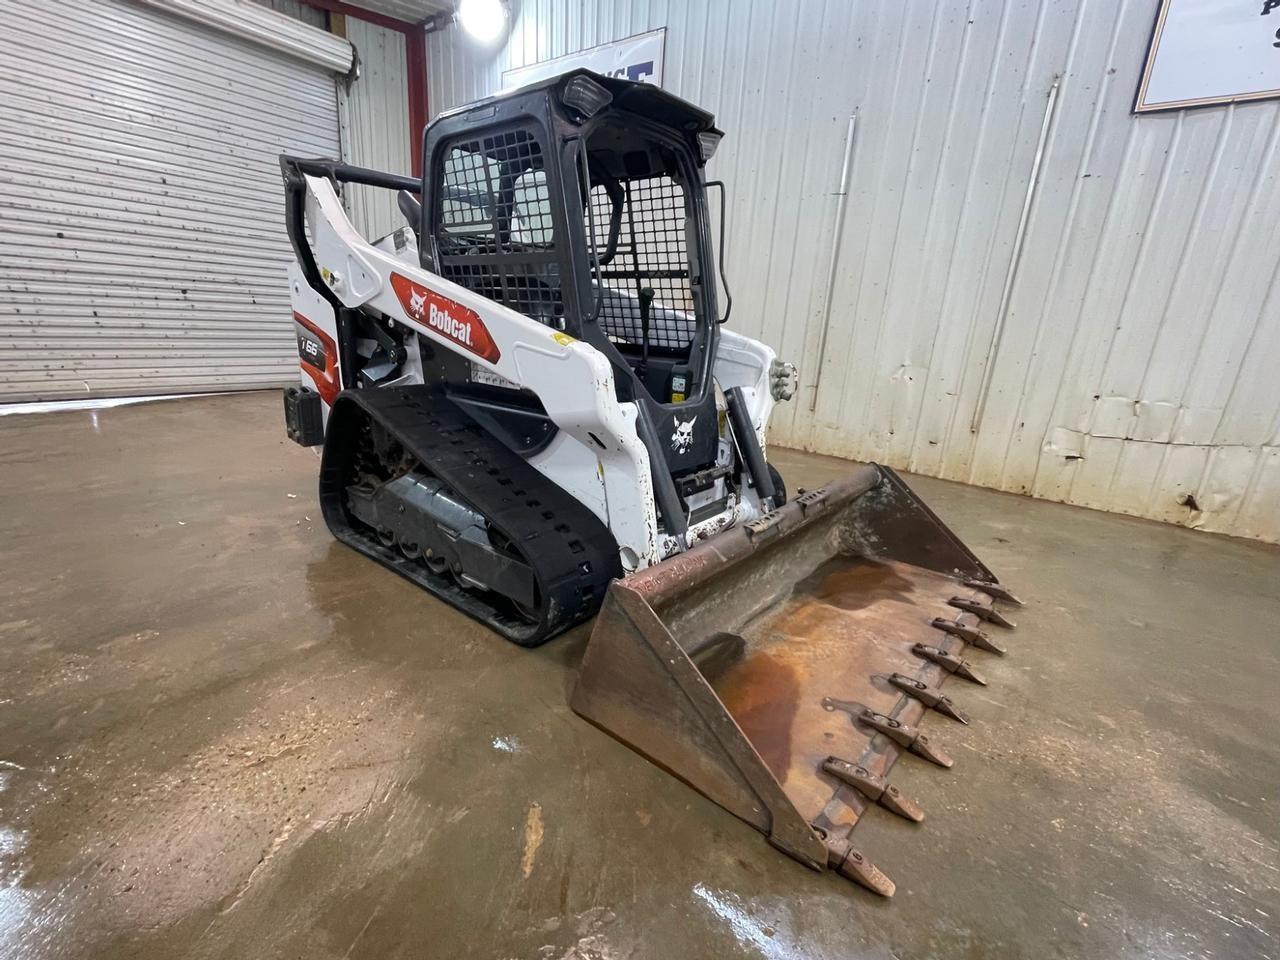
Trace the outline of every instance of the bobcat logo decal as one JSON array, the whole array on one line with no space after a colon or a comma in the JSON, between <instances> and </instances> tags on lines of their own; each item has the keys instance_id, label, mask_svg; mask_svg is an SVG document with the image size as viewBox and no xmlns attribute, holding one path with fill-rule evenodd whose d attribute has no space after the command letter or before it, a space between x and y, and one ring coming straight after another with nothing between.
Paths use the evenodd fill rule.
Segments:
<instances>
[{"instance_id":1,"label":"bobcat logo decal","mask_svg":"<svg viewBox=\"0 0 1280 960\"><path fill-rule=\"evenodd\" d=\"M499 361L501 352L481 318L474 310L404 276L393 272L390 277L390 283L406 315L413 321L426 327L429 332L493 364Z\"/></svg>"},{"instance_id":2,"label":"bobcat logo decal","mask_svg":"<svg viewBox=\"0 0 1280 960\"><path fill-rule=\"evenodd\" d=\"M683 422L678 419L674 419L675 430L671 438L671 445L674 452L678 454L685 454L691 449L693 442L693 428L697 416Z\"/></svg>"}]
</instances>

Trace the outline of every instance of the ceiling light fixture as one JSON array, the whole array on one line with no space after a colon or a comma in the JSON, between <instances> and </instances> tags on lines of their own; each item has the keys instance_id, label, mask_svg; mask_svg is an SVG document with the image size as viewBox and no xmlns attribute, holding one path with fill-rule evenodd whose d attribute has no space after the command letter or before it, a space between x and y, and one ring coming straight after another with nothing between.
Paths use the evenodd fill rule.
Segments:
<instances>
[{"instance_id":1,"label":"ceiling light fixture","mask_svg":"<svg viewBox=\"0 0 1280 960\"><path fill-rule=\"evenodd\" d=\"M457 19L466 33L476 41L485 44L493 43L501 36L507 26L508 10L506 0L459 0L456 13Z\"/></svg>"}]
</instances>

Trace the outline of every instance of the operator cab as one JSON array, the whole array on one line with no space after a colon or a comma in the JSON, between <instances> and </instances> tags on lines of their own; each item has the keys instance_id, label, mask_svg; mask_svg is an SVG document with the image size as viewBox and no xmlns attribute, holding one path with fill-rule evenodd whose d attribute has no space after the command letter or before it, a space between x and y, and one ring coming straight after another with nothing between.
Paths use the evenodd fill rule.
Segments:
<instances>
[{"instance_id":1,"label":"operator cab","mask_svg":"<svg viewBox=\"0 0 1280 960\"><path fill-rule=\"evenodd\" d=\"M424 136L423 266L549 326L592 343L613 362L619 400L638 399L665 409L710 398L710 360L714 352L716 307L702 178L705 151L719 139L710 115L657 88L579 71L475 103L436 119Z\"/></svg>"}]
</instances>

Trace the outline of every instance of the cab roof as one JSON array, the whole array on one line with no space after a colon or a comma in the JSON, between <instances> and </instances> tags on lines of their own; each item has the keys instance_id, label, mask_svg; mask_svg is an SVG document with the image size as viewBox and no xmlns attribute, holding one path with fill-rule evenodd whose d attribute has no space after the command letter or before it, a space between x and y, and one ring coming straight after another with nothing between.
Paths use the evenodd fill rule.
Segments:
<instances>
[{"instance_id":1,"label":"cab roof","mask_svg":"<svg viewBox=\"0 0 1280 960\"><path fill-rule=\"evenodd\" d=\"M706 131L720 133L715 126L712 114L655 85L602 75L584 68L577 68L561 74L497 93L489 97L474 101L441 113L436 119L467 113L477 108L511 100L533 93L560 88L577 76L586 76L607 90L612 97L611 106L694 135Z\"/></svg>"}]
</instances>

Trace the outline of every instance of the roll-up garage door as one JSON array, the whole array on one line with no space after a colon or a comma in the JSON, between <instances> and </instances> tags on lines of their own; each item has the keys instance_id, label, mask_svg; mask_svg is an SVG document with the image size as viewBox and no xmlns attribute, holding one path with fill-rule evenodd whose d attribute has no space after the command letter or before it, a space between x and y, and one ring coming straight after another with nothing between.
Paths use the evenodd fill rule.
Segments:
<instances>
[{"instance_id":1,"label":"roll-up garage door","mask_svg":"<svg viewBox=\"0 0 1280 960\"><path fill-rule=\"evenodd\" d=\"M277 157L281 152L337 157L339 153L335 80L329 69L189 19L127 0L7 0L0 38L0 321L0 401L221 390L275 385L295 380L297 363L285 270L291 256L283 224L283 198Z\"/></svg>"}]
</instances>

